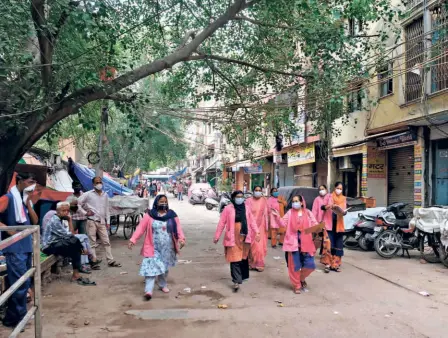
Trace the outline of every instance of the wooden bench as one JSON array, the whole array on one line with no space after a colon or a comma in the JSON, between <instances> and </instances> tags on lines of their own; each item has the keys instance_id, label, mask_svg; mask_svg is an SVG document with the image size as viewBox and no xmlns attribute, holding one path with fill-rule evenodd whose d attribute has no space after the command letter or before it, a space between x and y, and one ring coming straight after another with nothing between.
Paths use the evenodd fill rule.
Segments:
<instances>
[{"instance_id":1,"label":"wooden bench","mask_svg":"<svg viewBox=\"0 0 448 338\"><path fill-rule=\"evenodd\" d=\"M41 262L41 276L43 283L47 282L51 282L51 276L52 272L58 274L59 274L61 269L62 263L62 257L53 255L49 255L45 260ZM6 282L7 274L5 274L0 276L0 294L6 290ZM7 270L6 264L2 264L4 265L0 265L0 273ZM5 258L2 256L0 256L0 259Z\"/></svg>"}]
</instances>

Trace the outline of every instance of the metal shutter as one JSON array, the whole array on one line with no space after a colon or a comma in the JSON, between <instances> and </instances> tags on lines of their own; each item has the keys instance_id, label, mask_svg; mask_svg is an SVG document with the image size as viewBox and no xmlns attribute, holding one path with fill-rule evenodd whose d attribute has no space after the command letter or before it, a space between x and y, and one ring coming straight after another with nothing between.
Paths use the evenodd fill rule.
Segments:
<instances>
[{"instance_id":1,"label":"metal shutter","mask_svg":"<svg viewBox=\"0 0 448 338\"><path fill-rule=\"evenodd\" d=\"M309 163L311 164L306 164L298 166L297 165L296 176L297 174L296 181L298 186L313 187L313 163Z\"/></svg>"},{"instance_id":2,"label":"metal shutter","mask_svg":"<svg viewBox=\"0 0 448 338\"><path fill-rule=\"evenodd\" d=\"M388 150L388 204L398 202L409 203L405 210L409 211L413 209L414 203L414 146L406 147Z\"/></svg>"},{"instance_id":3,"label":"metal shutter","mask_svg":"<svg viewBox=\"0 0 448 338\"><path fill-rule=\"evenodd\" d=\"M288 167L287 164L280 164L279 167L279 183L280 187L287 186L294 186L294 167Z\"/></svg>"}]
</instances>

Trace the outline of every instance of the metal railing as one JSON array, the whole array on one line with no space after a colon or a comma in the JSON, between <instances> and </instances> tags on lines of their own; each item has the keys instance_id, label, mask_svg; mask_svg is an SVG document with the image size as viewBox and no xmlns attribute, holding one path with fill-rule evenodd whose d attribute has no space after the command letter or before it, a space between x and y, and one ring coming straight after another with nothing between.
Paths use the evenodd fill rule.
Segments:
<instances>
[{"instance_id":1,"label":"metal railing","mask_svg":"<svg viewBox=\"0 0 448 338\"><path fill-rule=\"evenodd\" d=\"M41 308L41 279L40 256L40 227L37 225L34 226L16 226L0 227L0 231L21 231L0 242L0 250L1 250L31 235L33 239L33 266L19 279L4 292L0 297L0 306L4 304L13 294L18 289L30 278L34 275L34 285L33 289L34 297L34 304L24 317L8 337L13 338L18 336L32 317L34 314L35 328L35 338L42 338Z\"/></svg>"}]
</instances>

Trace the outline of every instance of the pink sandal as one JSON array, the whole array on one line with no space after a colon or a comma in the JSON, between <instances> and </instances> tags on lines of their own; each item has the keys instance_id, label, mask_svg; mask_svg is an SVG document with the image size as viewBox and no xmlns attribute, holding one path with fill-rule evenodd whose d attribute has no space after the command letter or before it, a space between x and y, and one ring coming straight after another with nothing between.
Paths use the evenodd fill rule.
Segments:
<instances>
[{"instance_id":1,"label":"pink sandal","mask_svg":"<svg viewBox=\"0 0 448 338\"><path fill-rule=\"evenodd\" d=\"M164 293L168 293L171 291L166 287L159 289Z\"/></svg>"}]
</instances>

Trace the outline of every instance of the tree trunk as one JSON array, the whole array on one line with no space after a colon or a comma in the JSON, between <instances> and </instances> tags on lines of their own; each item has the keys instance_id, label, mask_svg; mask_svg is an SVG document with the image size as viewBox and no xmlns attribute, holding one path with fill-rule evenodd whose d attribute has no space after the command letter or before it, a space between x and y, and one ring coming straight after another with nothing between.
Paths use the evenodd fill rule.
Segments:
<instances>
[{"instance_id":1,"label":"tree trunk","mask_svg":"<svg viewBox=\"0 0 448 338\"><path fill-rule=\"evenodd\" d=\"M9 187L13 174L15 166L26 151L22 137L20 135L12 134L7 134L1 139L0 146L0 196L6 193Z\"/></svg>"}]
</instances>

